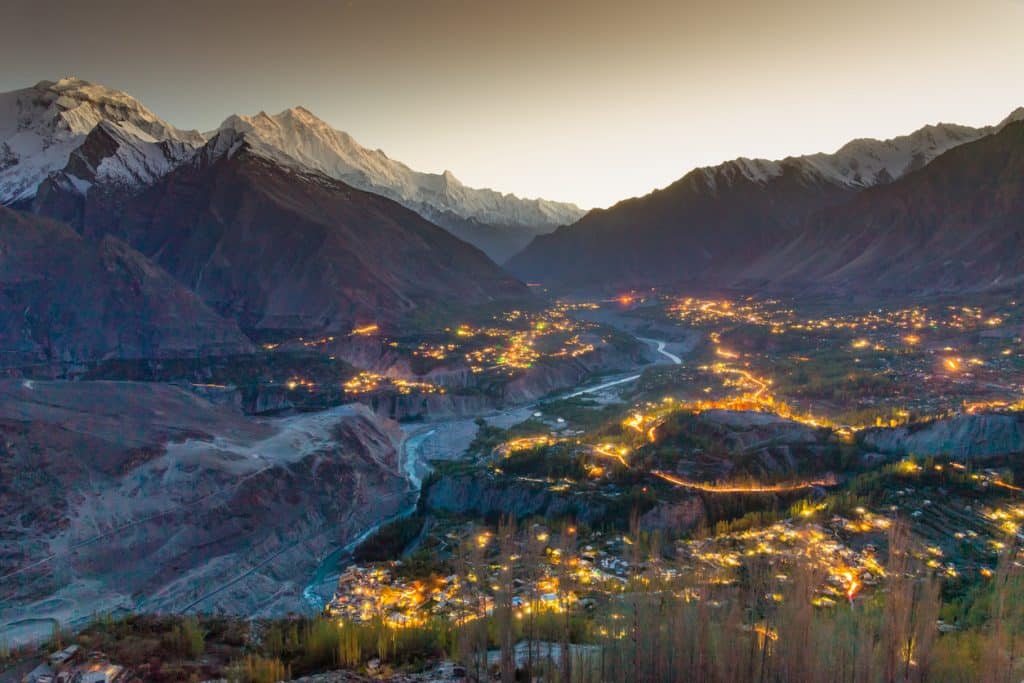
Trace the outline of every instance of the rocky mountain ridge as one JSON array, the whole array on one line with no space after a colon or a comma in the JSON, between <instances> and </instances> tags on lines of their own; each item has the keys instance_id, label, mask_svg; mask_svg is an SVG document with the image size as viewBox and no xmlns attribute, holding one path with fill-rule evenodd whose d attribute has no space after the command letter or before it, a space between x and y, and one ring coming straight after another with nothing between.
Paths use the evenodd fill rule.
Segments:
<instances>
[{"instance_id":1,"label":"rocky mountain ridge","mask_svg":"<svg viewBox=\"0 0 1024 683\"><path fill-rule=\"evenodd\" d=\"M804 270L804 265L832 262L837 270L871 255L853 250L844 253L842 264L835 259L834 243L862 240L871 229L881 241L894 225L863 228L857 217L877 199L899 191L895 188L922 189L929 183L917 179L941 173L948 192L916 196L905 191L900 201L919 204L914 213L935 216L935 208L926 205L932 199L950 209L955 198L967 202L972 185L966 169L982 173L986 155L998 172L1001 157L987 151L994 140L1011 141L1024 116L1022 107L996 125L976 129L949 124L929 125L908 136L885 141L855 140L831 155L819 154L773 161L740 159L693 171L666 188L587 215L577 223L538 238L508 262L509 269L526 280L543 282L563 289L617 291L633 287L676 286L711 289L740 286L753 287L787 280L792 285L818 285L821 269ZM984 231L991 220L1005 224L1012 240L1013 218L998 213L1011 210L1005 196L972 193L982 211L961 227ZM894 254L916 253L915 263L945 258L949 245L939 240L927 246L919 242L890 244ZM849 212L843 229L822 229L821 221ZM871 277L845 279L844 286L872 287ZM815 249L795 255L800 240ZM962 173L949 166L948 157L963 165ZM913 252L913 247L937 250ZM961 221L971 216L961 211Z\"/></svg>"},{"instance_id":2,"label":"rocky mountain ridge","mask_svg":"<svg viewBox=\"0 0 1024 683\"><path fill-rule=\"evenodd\" d=\"M465 186L449 171L439 174L417 172L379 150L366 149L346 133L335 129L300 106L272 115L230 116L216 130L203 134L196 131L182 131L161 119L129 94L69 76L55 82L43 81L32 87L0 94L0 205L41 206L47 215L54 215L53 203L60 203L59 217L73 223L90 193L128 193L148 186L187 161L208 141L226 132L245 135L252 150L280 164L316 171L360 189L391 198L482 249L500 262L522 247L534 236L576 220L585 212L572 204L541 199L523 199L511 194Z\"/></svg>"}]
</instances>

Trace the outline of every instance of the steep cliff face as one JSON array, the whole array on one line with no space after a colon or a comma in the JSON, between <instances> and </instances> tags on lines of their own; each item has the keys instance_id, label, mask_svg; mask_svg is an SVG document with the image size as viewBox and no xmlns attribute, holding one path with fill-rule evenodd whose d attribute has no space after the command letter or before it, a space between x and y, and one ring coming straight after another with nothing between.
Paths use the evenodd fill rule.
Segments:
<instances>
[{"instance_id":1,"label":"steep cliff face","mask_svg":"<svg viewBox=\"0 0 1024 683\"><path fill-rule=\"evenodd\" d=\"M400 394L390 393L385 395L362 396L358 399L380 416L399 421L448 419L463 417L471 417L493 411L501 405L495 398L476 393L463 395L450 393L410 394Z\"/></svg>"},{"instance_id":2,"label":"steep cliff face","mask_svg":"<svg viewBox=\"0 0 1024 683\"><path fill-rule=\"evenodd\" d=\"M482 472L459 475L443 476L431 482L423 493L422 503L429 512L492 517L502 515L510 515L520 519L532 516L540 516L553 519L570 517L589 524L598 522L606 513L607 507L602 503L585 500L579 497L552 492L543 486L519 482L499 481Z\"/></svg>"},{"instance_id":3,"label":"steep cliff face","mask_svg":"<svg viewBox=\"0 0 1024 683\"><path fill-rule=\"evenodd\" d=\"M5 625L24 619L58 619L64 624L118 608L158 611L221 611L240 614L281 614L304 609L302 590L322 556L368 526L407 505L411 494L398 462L401 430L357 405L277 420L249 420L230 407L216 406L185 390L154 383L0 381L0 573L5 591L0 610L0 638Z\"/></svg>"},{"instance_id":4,"label":"steep cliff face","mask_svg":"<svg viewBox=\"0 0 1024 683\"><path fill-rule=\"evenodd\" d=\"M990 456L1024 453L1024 414L983 414L959 416L919 425L906 426L893 429L868 429L862 436L863 446L883 453L895 455L946 456L961 460L981 459Z\"/></svg>"}]
</instances>

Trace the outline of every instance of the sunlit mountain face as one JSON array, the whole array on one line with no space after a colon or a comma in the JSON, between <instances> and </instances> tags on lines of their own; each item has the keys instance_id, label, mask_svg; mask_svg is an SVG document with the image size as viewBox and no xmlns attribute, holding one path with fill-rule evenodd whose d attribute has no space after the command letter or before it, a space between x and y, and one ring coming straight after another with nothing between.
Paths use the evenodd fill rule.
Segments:
<instances>
[{"instance_id":1,"label":"sunlit mountain face","mask_svg":"<svg viewBox=\"0 0 1024 683\"><path fill-rule=\"evenodd\" d=\"M577 220L584 212L574 205L466 187L449 170L442 174L419 173L379 151L365 149L346 133L334 129L300 106L275 115L231 116L212 132L180 131L161 119L128 94L74 78L66 78L3 94L5 164L0 177L0 202L25 205L41 194L38 204L56 205L64 217L81 223L84 197L113 190L138 191L193 158L201 147L220 135L242 139L262 156L286 167L313 170L362 190L389 197L484 250L495 260L503 260L527 244L531 238Z\"/></svg>"},{"instance_id":2,"label":"sunlit mountain face","mask_svg":"<svg viewBox=\"0 0 1024 683\"><path fill-rule=\"evenodd\" d=\"M0 56L0 320L0 680L23 681L603 681L1014 682L1024 677L1013 639L1023 628L1020 526L1024 521L1024 108L1020 108L1022 11L1011 2L928 6L719 3L396 2L156 6L144 14L106 1L58 9L37 2L11 13Z\"/></svg>"}]
</instances>

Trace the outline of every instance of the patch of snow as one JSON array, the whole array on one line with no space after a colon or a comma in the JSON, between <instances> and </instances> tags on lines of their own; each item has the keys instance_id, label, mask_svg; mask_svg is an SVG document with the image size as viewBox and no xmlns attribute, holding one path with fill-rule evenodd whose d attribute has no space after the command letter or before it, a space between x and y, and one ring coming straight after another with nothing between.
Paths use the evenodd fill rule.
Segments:
<instances>
[{"instance_id":1,"label":"patch of snow","mask_svg":"<svg viewBox=\"0 0 1024 683\"><path fill-rule=\"evenodd\" d=\"M88 181L71 174L67 174L67 178L78 192L83 195L87 193L92 184Z\"/></svg>"},{"instance_id":2,"label":"patch of snow","mask_svg":"<svg viewBox=\"0 0 1024 683\"><path fill-rule=\"evenodd\" d=\"M132 186L139 186L149 184L171 171L195 153L195 148L190 143L173 139L158 141L128 123L107 125L107 130L117 142L118 146L116 153L103 159L96 169L97 182L111 183Z\"/></svg>"}]
</instances>

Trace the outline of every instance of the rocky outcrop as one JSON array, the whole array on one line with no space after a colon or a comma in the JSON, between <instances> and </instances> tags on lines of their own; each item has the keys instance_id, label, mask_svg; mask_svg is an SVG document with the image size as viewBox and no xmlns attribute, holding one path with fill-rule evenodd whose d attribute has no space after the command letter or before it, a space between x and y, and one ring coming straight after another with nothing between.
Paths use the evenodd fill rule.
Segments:
<instances>
[{"instance_id":1,"label":"rocky outcrop","mask_svg":"<svg viewBox=\"0 0 1024 683\"><path fill-rule=\"evenodd\" d=\"M748 451L773 444L803 445L820 443L827 435L827 430L810 426L769 413L750 411L711 410L699 414L698 421L717 433L724 446L734 452Z\"/></svg>"},{"instance_id":2,"label":"rocky outcrop","mask_svg":"<svg viewBox=\"0 0 1024 683\"><path fill-rule=\"evenodd\" d=\"M274 386L260 385L250 392L246 392L242 400L243 409L248 413L258 415L279 412L291 409L295 407L288 390L283 386Z\"/></svg>"},{"instance_id":3,"label":"rocky outcrop","mask_svg":"<svg viewBox=\"0 0 1024 683\"><path fill-rule=\"evenodd\" d=\"M621 350L603 342L598 338L591 340L584 337L584 341L592 341L595 346L594 352L575 358L548 359L534 365L521 375L508 382L503 391L503 400L509 404L528 402L544 397L558 390L576 386L595 373L619 372L636 368L641 363L647 362L646 347L642 345L630 350Z\"/></svg>"},{"instance_id":4,"label":"rocky outcrop","mask_svg":"<svg viewBox=\"0 0 1024 683\"><path fill-rule=\"evenodd\" d=\"M579 496L551 491L539 484L498 480L482 473L445 475L431 481L422 494L422 503L429 512L491 517L510 515L520 519L536 515L552 519L571 517L583 523L595 523L605 515L607 509L604 504L587 500Z\"/></svg>"},{"instance_id":5,"label":"rocky outcrop","mask_svg":"<svg viewBox=\"0 0 1024 683\"><path fill-rule=\"evenodd\" d=\"M321 556L411 503L411 492L398 464L401 429L358 405L273 420L245 418L232 407L215 406L185 389L154 383L0 381L0 574L4 597L0 604L0 639L7 624L26 618L53 618L68 626L95 613L126 609L166 612L213 611L250 615L278 615L307 608L301 594Z\"/></svg>"},{"instance_id":6,"label":"rocky outcrop","mask_svg":"<svg viewBox=\"0 0 1024 683\"><path fill-rule=\"evenodd\" d=\"M676 474L704 481L729 480L750 478L775 481L805 474L822 475L838 467L839 445L829 429L813 427L768 413L748 411L710 410L699 414L681 413L657 426L655 449L671 446L677 449L683 457L676 463Z\"/></svg>"},{"instance_id":7,"label":"rocky outcrop","mask_svg":"<svg viewBox=\"0 0 1024 683\"><path fill-rule=\"evenodd\" d=\"M325 346L325 352L343 360L353 366L369 371L388 376L410 377L413 373L407 357L389 345L385 337L378 334L370 335L341 335Z\"/></svg>"},{"instance_id":8,"label":"rocky outcrop","mask_svg":"<svg viewBox=\"0 0 1024 683\"><path fill-rule=\"evenodd\" d=\"M1002 414L991 413L959 416L918 425L903 426L891 429L885 428L869 428L859 436L865 448L891 455L946 456L959 460L968 460L1008 454L1024 453L1024 413Z\"/></svg>"},{"instance_id":9,"label":"rocky outcrop","mask_svg":"<svg viewBox=\"0 0 1024 683\"><path fill-rule=\"evenodd\" d=\"M494 398L480 394L429 393L425 394L400 394L391 392L358 397L361 402L366 404L377 414L383 417L401 421L422 419L426 420L445 419L463 417L470 417L495 410L499 406Z\"/></svg>"}]
</instances>

